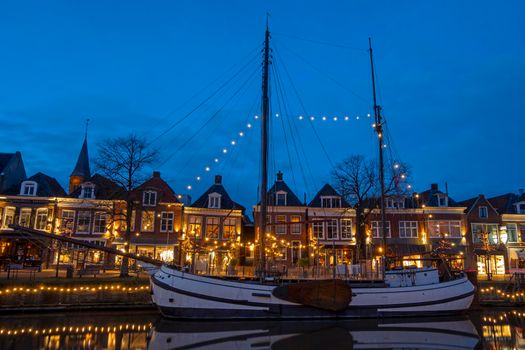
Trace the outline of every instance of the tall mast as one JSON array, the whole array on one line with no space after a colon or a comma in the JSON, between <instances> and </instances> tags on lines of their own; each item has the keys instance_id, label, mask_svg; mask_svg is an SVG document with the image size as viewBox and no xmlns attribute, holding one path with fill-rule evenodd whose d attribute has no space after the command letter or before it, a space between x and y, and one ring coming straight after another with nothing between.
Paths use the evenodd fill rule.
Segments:
<instances>
[{"instance_id":1,"label":"tall mast","mask_svg":"<svg viewBox=\"0 0 525 350\"><path fill-rule=\"evenodd\" d=\"M262 79L262 116L261 139L261 174L260 197L261 202L260 211L260 225L259 229L260 237L260 258L261 270L264 276L266 268L265 240L267 221L267 206L268 164L268 146L269 140L268 136L269 124L269 96L268 92L269 88L268 80L269 56L269 44L270 34L268 28L268 17L267 15L266 24Z\"/></svg>"},{"instance_id":2,"label":"tall mast","mask_svg":"<svg viewBox=\"0 0 525 350\"><path fill-rule=\"evenodd\" d=\"M381 215L382 248L382 255L384 256L386 252L386 241L385 198L384 164L383 150L384 146L383 141L383 133L382 124L381 107L377 103L375 83L375 77L374 68L372 47L371 42L371 38L369 38L369 50L371 67L372 83L373 94L374 110L375 129L377 133L378 137L379 157L379 169L381 193L380 205Z\"/></svg>"}]
</instances>

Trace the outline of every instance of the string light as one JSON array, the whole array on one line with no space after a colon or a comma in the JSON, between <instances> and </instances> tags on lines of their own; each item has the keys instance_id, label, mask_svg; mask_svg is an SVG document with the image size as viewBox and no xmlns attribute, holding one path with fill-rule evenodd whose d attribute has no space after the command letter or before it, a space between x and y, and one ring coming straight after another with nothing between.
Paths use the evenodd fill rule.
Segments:
<instances>
[{"instance_id":1,"label":"string light","mask_svg":"<svg viewBox=\"0 0 525 350\"><path fill-rule=\"evenodd\" d=\"M7 295L12 294L17 296L21 293L36 293L51 292L55 292L59 294L66 293L77 293L94 292L102 290L125 291L131 292L132 291L139 291L148 290L150 286L146 285L135 287L128 287L117 285L110 285L88 286L64 287L52 287L44 285L41 285L37 288L28 288L20 287L8 288L0 291L0 295Z\"/></svg>"}]
</instances>

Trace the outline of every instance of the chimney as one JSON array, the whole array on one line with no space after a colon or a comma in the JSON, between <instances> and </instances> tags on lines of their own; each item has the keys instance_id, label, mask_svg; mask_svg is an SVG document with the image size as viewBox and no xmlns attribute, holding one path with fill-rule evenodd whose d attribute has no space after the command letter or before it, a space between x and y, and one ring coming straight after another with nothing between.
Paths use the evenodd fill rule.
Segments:
<instances>
[{"instance_id":1,"label":"chimney","mask_svg":"<svg viewBox=\"0 0 525 350\"><path fill-rule=\"evenodd\" d=\"M436 183L432 183L431 186L431 190L434 191L438 191L438 184Z\"/></svg>"},{"instance_id":2,"label":"chimney","mask_svg":"<svg viewBox=\"0 0 525 350\"><path fill-rule=\"evenodd\" d=\"M160 172L158 171L153 171L153 177L156 178L160 178Z\"/></svg>"},{"instance_id":3,"label":"chimney","mask_svg":"<svg viewBox=\"0 0 525 350\"><path fill-rule=\"evenodd\" d=\"M220 185L222 182L222 176L220 175L215 175L215 184Z\"/></svg>"},{"instance_id":4,"label":"chimney","mask_svg":"<svg viewBox=\"0 0 525 350\"><path fill-rule=\"evenodd\" d=\"M277 181L283 181L283 174L280 170L277 174Z\"/></svg>"}]
</instances>

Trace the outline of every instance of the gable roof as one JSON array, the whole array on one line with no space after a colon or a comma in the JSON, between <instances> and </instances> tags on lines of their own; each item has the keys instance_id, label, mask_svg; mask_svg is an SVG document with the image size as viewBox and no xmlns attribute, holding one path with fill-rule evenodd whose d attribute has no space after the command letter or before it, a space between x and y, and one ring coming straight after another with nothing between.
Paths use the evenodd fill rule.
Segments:
<instances>
[{"instance_id":1,"label":"gable roof","mask_svg":"<svg viewBox=\"0 0 525 350\"><path fill-rule=\"evenodd\" d=\"M172 188L160 177L160 172L155 171L150 179L149 179L139 186L134 190L134 196L136 200L141 200L142 196L142 192L146 190L155 190L157 193L158 202L171 203L180 203L180 202Z\"/></svg>"},{"instance_id":2,"label":"gable roof","mask_svg":"<svg viewBox=\"0 0 525 350\"><path fill-rule=\"evenodd\" d=\"M109 179L99 174L96 174L89 178L85 180L84 183L93 183L95 186L95 199L125 199L125 190L120 186L116 183ZM75 198L79 198L81 192L82 186L78 186L68 197Z\"/></svg>"},{"instance_id":3,"label":"gable roof","mask_svg":"<svg viewBox=\"0 0 525 350\"><path fill-rule=\"evenodd\" d=\"M90 171L87 142L87 136L84 140L83 144L76 163L75 167L70 176L81 176L85 178L89 178L91 176Z\"/></svg>"},{"instance_id":4,"label":"gable roof","mask_svg":"<svg viewBox=\"0 0 525 350\"><path fill-rule=\"evenodd\" d=\"M502 195L490 198L488 200L495 209L501 214L517 214L517 207L513 204L520 202L525 202L525 194L520 195L512 193L508 193Z\"/></svg>"},{"instance_id":5,"label":"gable roof","mask_svg":"<svg viewBox=\"0 0 525 350\"><path fill-rule=\"evenodd\" d=\"M500 213L498 211L492 204L484 195L481 194L476 197L475 197L459 202L460 205L467 207L466 212L468 215L472 210L478 203L479 202L486 202L490 207L493 210L498 214Z\"/></svg>"},{"instance_id":6,"label":"gable roof","mask_svg":"<svg viewBox=\"0 0 525 350\"><path fill-rule=\"evenodd\" d=\"M283 179L283 175L281 171L277 175L277 179L273 185L268 192L268 205L276 206L276 192L286 192L287 194L286 202L286 206L304 206L305 204L301 202L295 194L289 187Z\"/></svg>"},{"instance_id":7,"label":"gable roof","mask_svg":"<svg viewBox=\"0 0 525 350\"><path fill-rule=\"evenodd\" d=\"M245 208L241 205L232 200L222 184L222 179L220 176L216 176L215 183L194 202L189 207L204 208L208 208L209 195L213 193L218 193L221 197L220 205L220 209L230 209L241 210L244 212Z\"/></svg>"},{"instance_id":8,"label":"gable roof","mask_svg":"<svg viewBox=\"0 0 525 350\"><path fill-rule=\"evenodd\" d=\"M20 182L26 178L26 174L25 169L23 162L21 153L18 150L14 153L0 153L0 193L10 189L13 186Z\"/></svg>"},{"instance_id":9,"label":"gable roof","mask_svg":"<svg viewBox=\"0 0 525 350\"><path fill-rule=\"evenodd\" d=\"M341 198L341 206L342 208L346 208L350 207L350 206L346 200L329 184L325 184L321 189L315 196L308 205L308 206L313 207L321 207L321 197L330 196L337 197Z\"/></svg>"},{"instance_id":10,"label":"gable roof","mask_svg":"<svg viewBox=\"0 0 525 350\"><path fill-rule=\"evenodd\" d=\"M64 197L67 195L65 191L56 179L45 174L41 172L39 172L23 181L21 181L17 184L9 188L5 193L9 195L20 195L20 188L23 182L26 181L33 181L37 183L37 190L36 197Z\"/></svg>"}]
</instances>

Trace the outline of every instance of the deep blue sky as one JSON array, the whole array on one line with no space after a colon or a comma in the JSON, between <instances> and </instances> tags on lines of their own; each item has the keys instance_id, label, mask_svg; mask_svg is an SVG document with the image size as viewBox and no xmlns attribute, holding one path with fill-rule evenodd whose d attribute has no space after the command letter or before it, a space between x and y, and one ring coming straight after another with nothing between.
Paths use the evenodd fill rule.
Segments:
<instances>
[{"instance_id":1,"label":"deep blue sky","mask_svg":"<svg viewBox=\"0 0 525 350\"><path fill-rule=\"evenodd\" d=\"M85 119L90 117L89 143L91 156L96 157L96 144L104 138L136 133L153 139L210 92L211 87L179 109L192 95L261 47L266 11L271 13L270 23L275 51L283 60L310 115L353 116L352 122L314 122L333 163L357 152L375 158L372 130L368 119L354 120L371 110L367 37L372 36L378 76L380 102L387 117L396 158L411 165L414 190L425 190L431 182L448 183L450 195L460 200L482 193L492 196L525 187L523 152L525 57L525 32L522 25L525 4L521 1L394 1L142 1L62 1L13 1L0 4L0 152L22 151L28 175L41 171L58 178L65 186L81 146ZM211 182L213 173L220 172L234 199L249 207L255 200L258 171L257 126L221 163L206 176L203 170L252 116L260 90L259 75L246 88L246 92L235 100L186 147L158 167L176 192L186 192L186 185L192 183L194 200ZM272 172L280 168L297 194L312 197L322 183L330 180L330 165L306 122L298 126L309 161L302 172L298 164L287 165L286 147L277 123ZM217 98L156 143L161 149L164 160L223 103ZM288 84L290 112L296 116L304 113ZM322 45L316 42L327 42L358 49ZM273 113L281 112L273 98ZM192 179L203 175L201 185Z\"/></svg>"}]
</instances>

